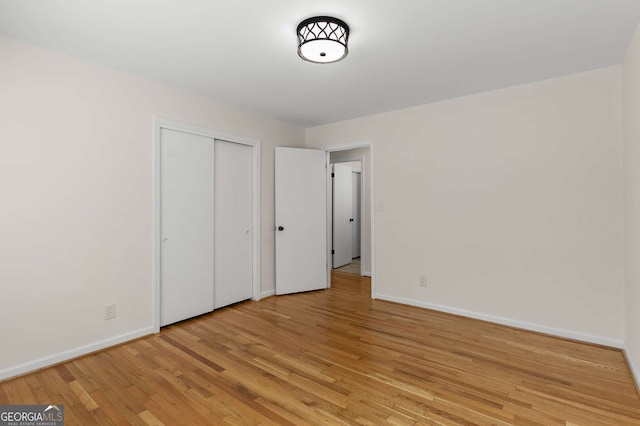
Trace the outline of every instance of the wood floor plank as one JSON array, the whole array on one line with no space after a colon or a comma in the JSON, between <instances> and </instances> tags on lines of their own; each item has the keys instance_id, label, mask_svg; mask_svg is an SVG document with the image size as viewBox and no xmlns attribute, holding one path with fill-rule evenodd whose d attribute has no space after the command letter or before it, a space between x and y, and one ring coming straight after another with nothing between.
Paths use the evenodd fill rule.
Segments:
<instances>
[{"instance_id":1,"label":"wood floor plank","mask_svg":"<svg viewBox=\"0 0 640 426\"><path fill-rule=\"evenodd\" d=\"M356 425L640 425L640 399L622 351L394 303L371 299L370 278L333 271L331 289L269 298L259 302L245 302L161 329L161 333L0 383L0 404L64 404L67 425L174 425L178 424L287 425L351 424Z\"/></svg>"},{"instance_id":2,"label":"wood floor plank","mask_svg":"<svg viewBox=\"0 0 640 426\"><path fill-rule=\"evenodd\" d=\"M164 426L164 423L162 422L149 411L147 410L146 410L140 413L139 412L139 417L143 419L145 423L146 424L150 426Z\"/></svg>"}]
</instances>

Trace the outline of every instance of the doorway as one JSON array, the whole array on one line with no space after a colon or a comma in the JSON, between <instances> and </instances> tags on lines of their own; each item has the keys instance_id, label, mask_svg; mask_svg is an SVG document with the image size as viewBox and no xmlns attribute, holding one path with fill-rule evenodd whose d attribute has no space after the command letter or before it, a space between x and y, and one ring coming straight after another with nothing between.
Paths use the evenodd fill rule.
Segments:
<instances>
[{"instance_id":1,"label":"doorway","mask_svg":"<svg viewBox=\"0 0 640 426\"><path fill-rule=\"evenodd\" d=\"M375 244L375 191L374 170L375 158L373 141L362 141L343 145L331 146L325 148L327 160L327 164L338 163L359 162L361 166L360 176L361 198L360 205L361 209L360 240L361 244L360 251L360 260L361 264L360 275L371 277L371 297L376 299ZM331 219L333 210L331 172L328 167L327 180L328 219L327 246L327 258L332 259L333 233L333 224ZM330 261L327 268L327 284L331 286L331 276L332 266Z\"/></svg>"}]
</instances>

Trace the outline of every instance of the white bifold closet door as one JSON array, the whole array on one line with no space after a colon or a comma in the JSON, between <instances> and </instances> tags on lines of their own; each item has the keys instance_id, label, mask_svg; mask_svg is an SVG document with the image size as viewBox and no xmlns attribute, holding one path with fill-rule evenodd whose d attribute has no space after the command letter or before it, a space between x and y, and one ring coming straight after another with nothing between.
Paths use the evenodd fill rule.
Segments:
<instances>
[{"instance_id":1,"label":"white bifold closet door","mask_svg":"<svg viewBox=\"0 0 640 426\"><path fill-rule=\"evenodd\" d=\"M252 150L250 146L218 140L215 143L215 295L215 309L252 298L252 266L253 262L252 241L252 203L253 167Z\"/></svg>"},{"instance_id":2,"label":"white bifold closet door","mask_svg":"<svg viewBox=\"0 0 640 426\"><path fill-rule=\"evenodd\" d=\"M162 326L210 312L217 308L251 298L253 273L252 246L252 217L253 153L251 147L181 131L161 129L160 148L160 221L161 236L160 257L160 322Z\"/></svg>"}]
</instances>

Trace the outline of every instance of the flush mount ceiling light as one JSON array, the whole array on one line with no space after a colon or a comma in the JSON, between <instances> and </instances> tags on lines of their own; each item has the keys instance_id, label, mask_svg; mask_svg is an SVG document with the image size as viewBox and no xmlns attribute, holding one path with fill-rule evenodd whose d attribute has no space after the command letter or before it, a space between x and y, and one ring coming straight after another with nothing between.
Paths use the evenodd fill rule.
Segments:
<instances>
[{"instance_id":1,"label":"flush mount ceiling light","mask_svg":"<svg viewBox=\"0 0 640 426\"><path fill-rule=\"evenodd\" d=\"M336 18L325 16L319 16L306 19L299 24L297 28L298 40L298 53L301 58L307 61L317 63L329 63L336 62L346 57L348 50L347 44L349 35L349 26L343 21Z\"/></svg>"}]
</instances>

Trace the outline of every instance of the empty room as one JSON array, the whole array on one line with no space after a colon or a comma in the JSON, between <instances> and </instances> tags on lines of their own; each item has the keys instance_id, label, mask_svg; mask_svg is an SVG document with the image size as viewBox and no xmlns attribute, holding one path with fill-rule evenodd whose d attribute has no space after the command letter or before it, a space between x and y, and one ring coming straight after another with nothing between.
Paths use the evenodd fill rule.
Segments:
<instances>
[{"instance_id":1,"label":"empty room","mask_svg":"<svg viewBox=\"0 0 640 426\"><path fill-rule=\"evenodd\" d=\"M0 425L358 424L363 425L640 425L640 0L271 0L113 0L0 0Z\"/></svg>"}]
</instances>

